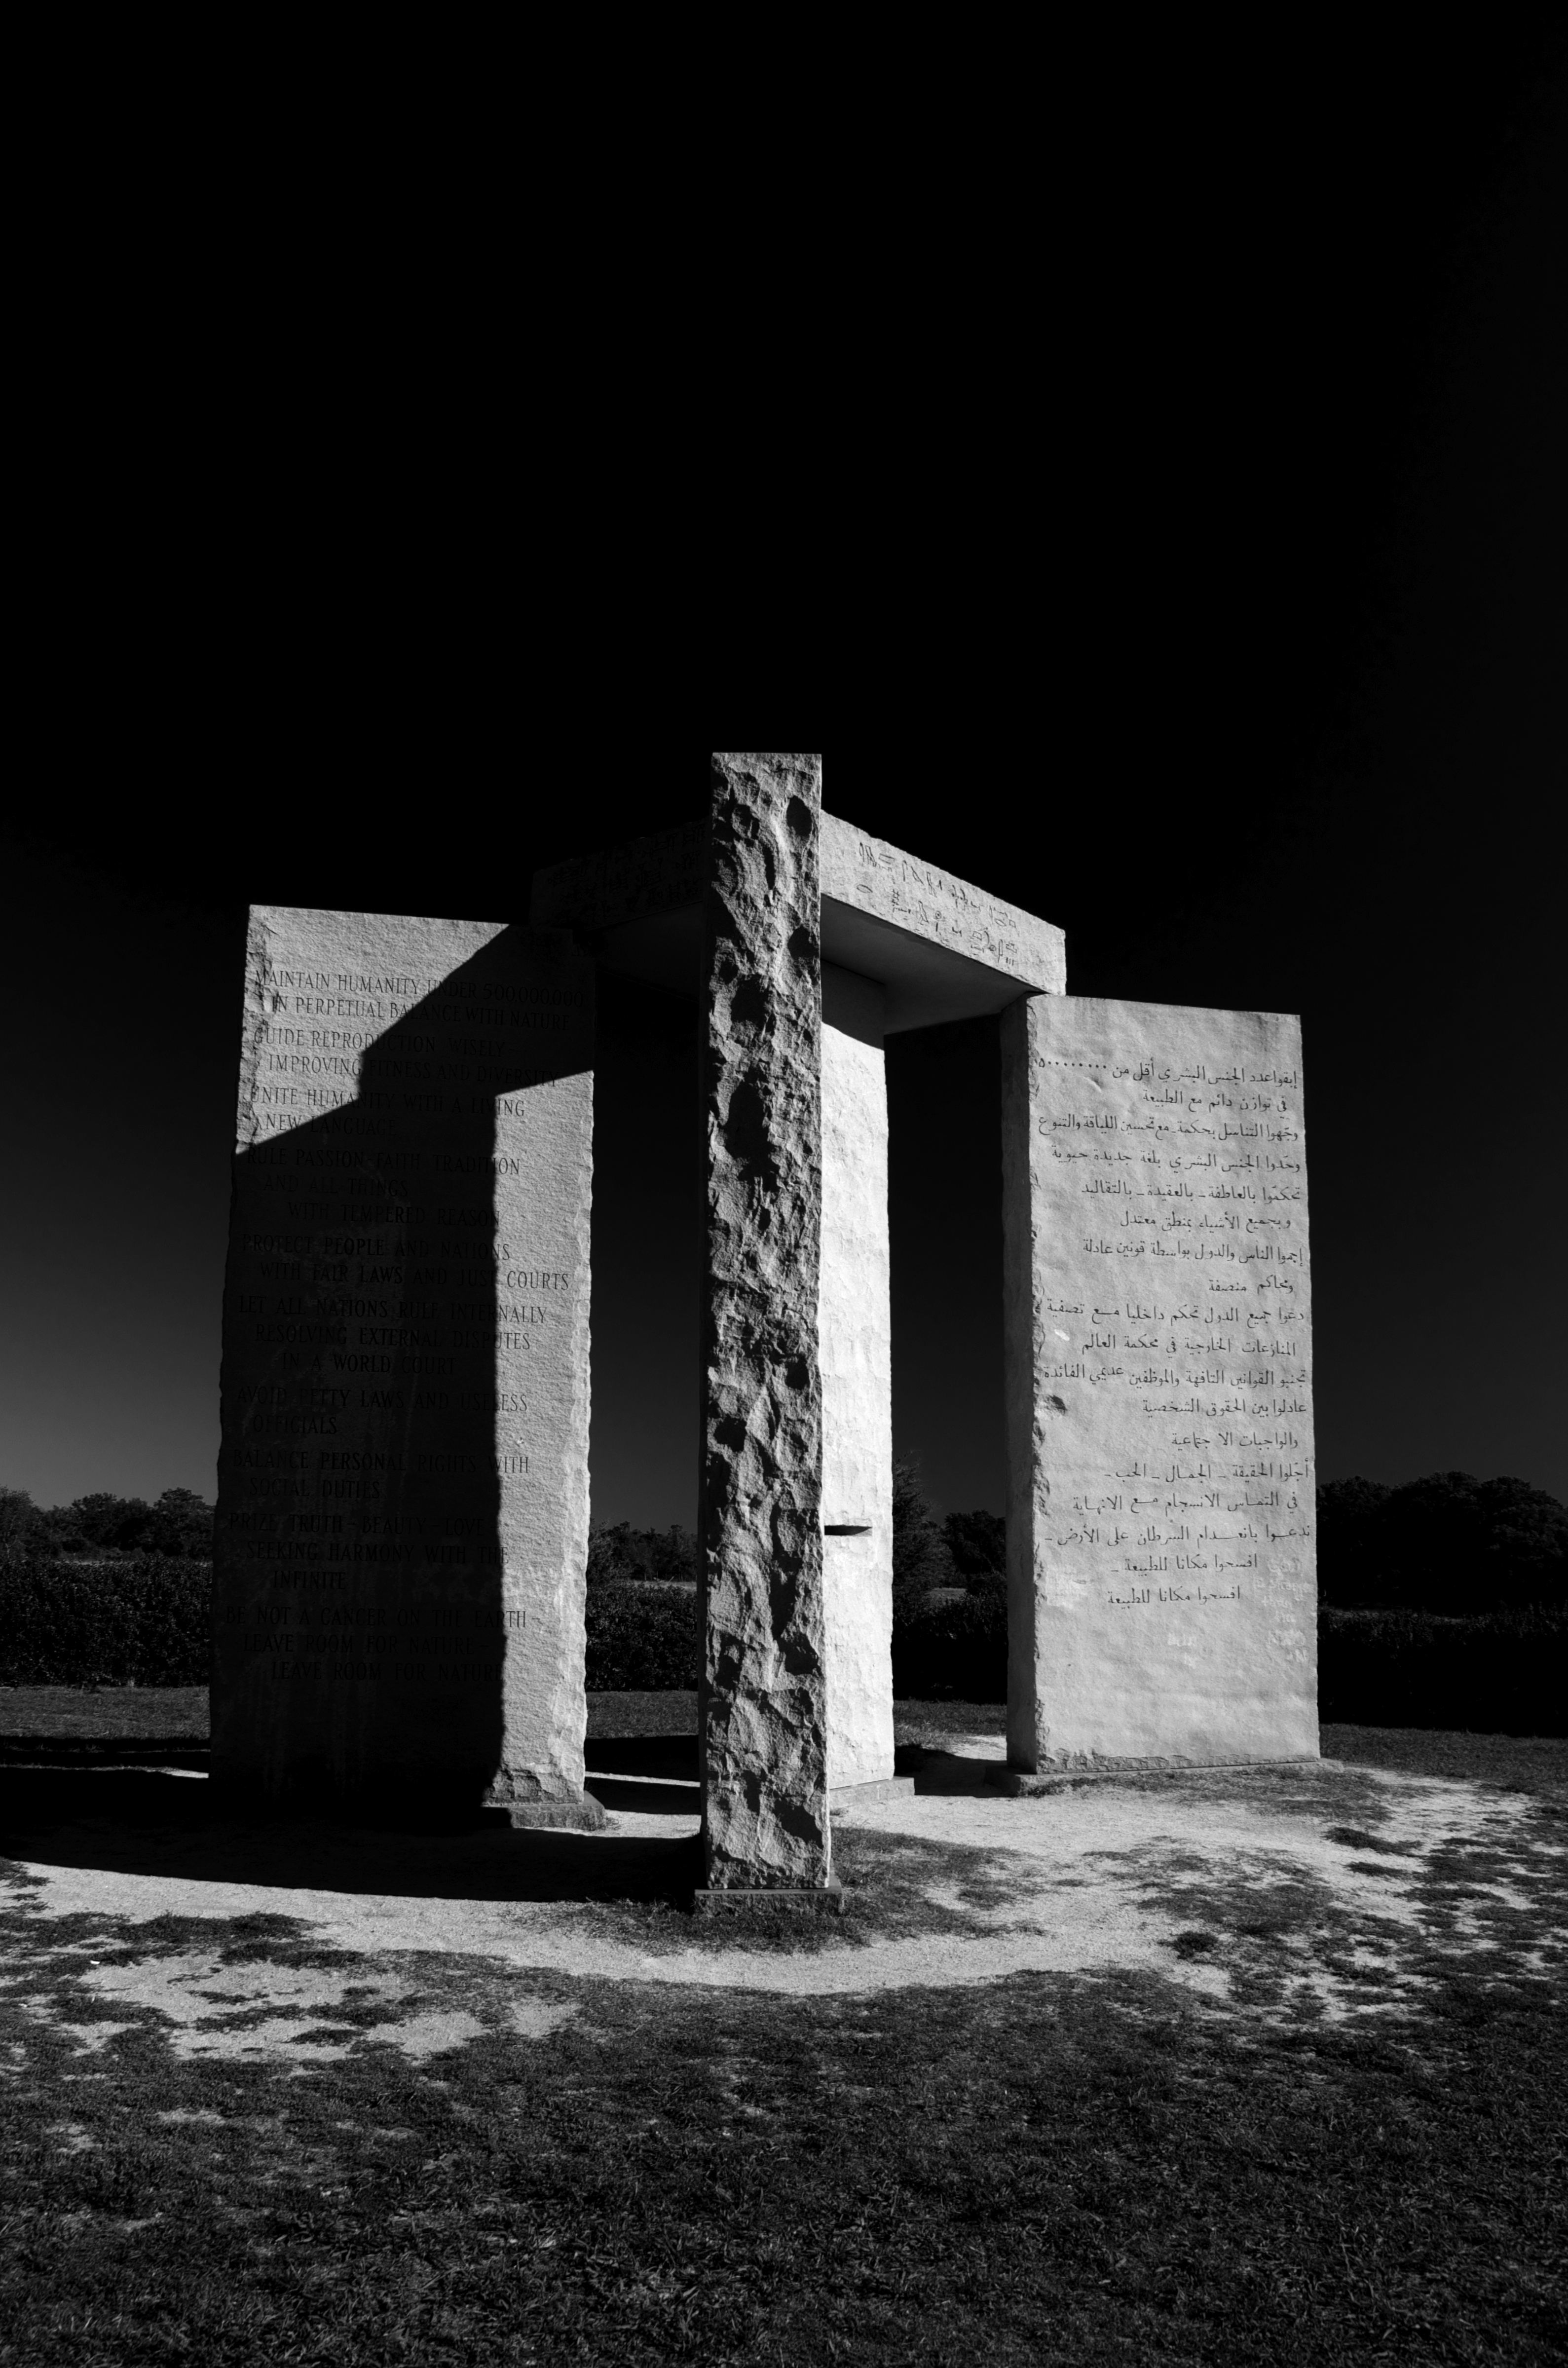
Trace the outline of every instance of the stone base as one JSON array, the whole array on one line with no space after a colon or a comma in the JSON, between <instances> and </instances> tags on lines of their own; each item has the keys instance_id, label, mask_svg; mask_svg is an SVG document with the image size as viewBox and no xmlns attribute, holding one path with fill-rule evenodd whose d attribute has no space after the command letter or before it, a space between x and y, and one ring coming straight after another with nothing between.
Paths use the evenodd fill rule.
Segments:
<instances>
[{"instance_id":1,"label":"stone base","mask_svg":"<svg viewBox=\"0 0 1568 2368\"><path fill-rule=\"evenodd\" d=\"M600 1803L589 1793L575 1801L536 1800L487 1805L482 1813L483 1822L488 1826L505 1826L522 1830L547 1829L600 1833L608 1828L607 1814Z\"/></svg>"},{"instance_id":2,"label":"stone base","mask_svg":"<svg viewBox=\"0 0 1568 2368\"><path fill-rule=\"evenodd\" d=\"M999 1769L985 1780L1011 1798L1032 1798L1105 1784L1172 1782L1220 1773L1292 1769L1321 1764L1317 1755L1296 1755L1287 1759L1227 1762L1179 1762L1164 1759L1124 1760L1090 1767L1063 1766L1030 1771Z\"/></svg>"},{"instance_id":3,"label":"stone base","mask_svg":"<svg viewBox=\"0 0 1568 2368\"><path fill-rule=\"evenodd\" d=\"M845 1896L838 1878L832 1878L825 1887L806 1889L774 1887L698 1889L693 1893L693 1912L704 1916L732 1916L750 1917L759 1914L792 1914L843 1915Z\"/></svg>"},{"instance_id":4,"label":"stone base","mask_svg":"<svg viewBox=\"0 0 1568 2368\"><path fill-rule=\"evenodd\" d=\"M851 1807L858 1804L915 1794L915 1787L914 1777L893 1777L829 1788L829 1808Z\"/></svg>"}]
</instances>

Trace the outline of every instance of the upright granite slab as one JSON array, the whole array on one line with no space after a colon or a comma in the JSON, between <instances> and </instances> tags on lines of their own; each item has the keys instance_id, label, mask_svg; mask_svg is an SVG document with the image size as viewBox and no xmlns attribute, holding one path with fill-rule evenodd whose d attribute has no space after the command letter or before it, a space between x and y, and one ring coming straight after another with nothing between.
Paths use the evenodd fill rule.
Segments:
<instances>
[{"instance_id":1,"label":"upright granite slab","mask_svg":"<svg viewBox=\"0 0 1568 2368\"><path fill-rule=\"evenodd\" d=\"M822 1233L819 1346L823 1386L824 1614L829 1783L834 1788L888 1782L894 1774L892 1659L892 1350L888 1178L888 1107L883 1034L886 995L880 985L824 963L823 977L822 1092Z\"/></svg>"},{"instance_id":2,"label":"upright granite slab","mask_svg":"<svg viewBox=\"0 0 1568 2368\"><path fill-rule=\"evenodd\" d=\"M1293 1018L1042 996L1004 1013L1003 1053L1006 1395L1008 1414L1009 1761L1022 1770L1130 1761L1217 1763L1317 1754L1311 1299L1300 1026Z\"/></svg>"},{"instance_id":3,"label":"upright granite slab","mask_svg":"<svg viewBox=\"0 0 1568 2368\"><path fill-rule=\"evenodd\" d=\"M825 1888L831 1878L823 1586L823 1428L817 1331L822 1202L819 892L820 767L808 757L730 754L714 757L704 918L706 990L701 1085L707 1154L699 1523L704 1559L704 1674L699 1703L707 1884L712 1889Z\"/></svg>"},{"instance_id":4,"label":"upright granite slab","mask_svg":"<svg viewBox=\"0 0 1568 2368\"><path fill-rule=\"evenodd\" d=\"M584 1794L584 1592L588 1511L588 1241L592 1146L592 969L567 939L495 924L257 907L251 919L224 1326L212 1700L214 1775L266 1795L401 1814L490 1803L523 1822L598 1822Z\"/></svg>"}]
</instances>

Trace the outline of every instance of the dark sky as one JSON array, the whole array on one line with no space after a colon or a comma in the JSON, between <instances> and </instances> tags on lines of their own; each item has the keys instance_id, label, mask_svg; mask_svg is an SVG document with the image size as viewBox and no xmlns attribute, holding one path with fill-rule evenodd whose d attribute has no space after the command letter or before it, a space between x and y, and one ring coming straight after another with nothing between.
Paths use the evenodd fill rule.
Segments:
<instances>
[{"instance_id":1,"label":"dark sky","mask_svg":"<svg viewBox=\"0 0 1568 2368\"><path fill-rule=\"evenodd\" d=\"M1102 96L1093 205L1080 166L1035 192L1041 229L969 273L949 240L889 268L881 404L852 399L819 352L799 363L799 404L817 409L807 459L781 353L748 376L730 353L691 372L713 438L639 436L647 504L551 488L553 529L519 532L516 569L492 551L463 597L425 578L400 632L378 627L419 571L383 545L349 581L325 547L278 552L296 527L206 495L210 455L165 454L188 529L147 581L77 534L83 586L40 604L34 727L12 748L15 822L6 837L0 1479L40 1498L213 1486L221 1293L244 906L257 901L521 918L533 866L699 812L710 742L823 747L829 808L1067 928L1071 990L1304 1015L1321 1471L1396 1480L1442 1467L1515 1473L1568 1497L1562 1199L1568 382L1564 370L1568 124L1560 66L1528 28L1424 39L1421 61L1311 60L1238 116L1199 70L1130 126ZM1002 1503L994 1081L983 1032L901 1043L891 1059L897 1444L917 1455L940 1507ZM678 1015L642 1012L605 1069L596 1249L595 1513L663 1522L692 1512L695 1403L689 1099ZM511 526L532 518L530 481L507 495Z\"/></svg>"}]
</instances>

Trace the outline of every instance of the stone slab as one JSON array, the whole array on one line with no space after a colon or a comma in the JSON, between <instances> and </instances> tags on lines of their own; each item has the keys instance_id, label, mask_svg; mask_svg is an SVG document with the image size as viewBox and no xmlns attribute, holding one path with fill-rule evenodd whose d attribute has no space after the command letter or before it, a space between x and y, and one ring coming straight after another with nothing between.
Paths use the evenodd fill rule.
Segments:
<instances>
[{"instance_id":1,"label":"stone slab","mask_svg":"<svg viewBox=\"0 0 1568 2368\"><path fill-rule=\"evenodd\" d=\"M708 886L706 823L699 822L668 832L648 835L596 853L541 869L533 877L529 907L529 927L591 933L619 927L676 910L701 911Z\"/></svg>"},{"instance_id":2,"label":"stone slab","mask_svg":"<svg viewBox=\"0 0 1568 2368\"><path fill-rule=\"evenodd\" d=\"M709 852L701 1098L706 1134L705 1283L702 1319L699 1522L704 1559L704 1665L700 1705L704 1864L711 1887L823 1886L831 1872L823 1592L823 1438L818 1332L822 1192L821 1035L817 850L821 766L812 757L725 754L714 757Z\"/></svg>"},{"instance_id":3,"label":"stone slab","mask_svg":"<svg viewBox=\"0 0 1568 2368\"><path fill-rule=\"evenodd\" d=\"M533 880L529 909L530 927L571 928L606 967L696 998L703 988L703 912L707 885L707 826L700 823L665 833L647 836L604 851L541 870Z\"/></svg>"},{"instance_id":4,"label":"stone slab","mask_svg":"<svg viewBox=\"0 0 1568 2368\"><path fill-rule=\"evenodd\" d=\"M842 1915L845 1911L845 1898L841 1884L835 1876L823 1885L806 1888L775 1886L735 1888L699 1888L693 1893L693 1911L700 1916L724 1918L766 1916Z\"/></svg>"},{"instance_id":5,"label":"stone slab","mask_svg":"<svg viewBox=\"0 0 1568 2368\"><path fill-rule=\"evenodd\" d=\"M920 859L824 813L820 912L823 951L828 962L883 990L880 1028L893 1033L995 1012L1027 991L1063 992L1065 984L1064 932ZM692 996L703 991L702 913L706 883L703 826L689 825L548 868L535 876L529 910L530 926L572 928L605 966Z\"/></svg>"},{"instance_id":6,"label":"stone slab","mask_svg":"<svg viewBox=\"0 0 1568 2368\"><path fill-rule=\"evenodd\" d=\"M830 1806L835 1809L913 1795L916 1790L914 1778L890 1776L883 1779L833 1785L830 1789Z\"/></svg>"},{"instance_id":7,"label":"stone slab","mask_svg":"<svg viewBox=\"0 0 1568 2368\"><path fill-rule=\"evenodd\" d=\"M251 914L224 1326L219 1501L214 1568L213 1767L221 1780L270 1795L426 1801L582 1803L588 1405L588 1237L592 1144L592 972L567 938L483 923L257 906Z\"/></svg>"},{"instance_id":8,"label":"stone slab","mask_svg":"<svg viewBox=\"0 0 1568 2368\"><path fill-rule=\"evenodd\" d=\"M1317 1764L1317 1755L1301 1754L1284 1759L1204 1762L1181 1764L1148 1759L1083 1769L1062 1768L1029 1773L1003 1768L988 1780L1006 1797L1032 1799L1097 1786L1178 1782L1218 1772Z\"/></svg>"},{"instance_id":9,"label":"stone slab","mask_svg":"<svg viewBox=\"0 0 1568 2368\"><path fill-rule=\"evenodd\" d=\"M827 1669L828 1782L833 1789L888 1778L893 1773L892 1678L892 1353L888 1201L888 1115L881 987L826 965L824 971L822 1053L822 1235L819 1338L823 1395L824 1615Z\"/></svg>"},{"instance_id":10,"label":"stone slab","mask_svg":"<svg viewBox=\"0 0 1568 2368\"><path fill-rule=\"evenodd\" d=\"M826 813L823 819L821 886L824 954L829 961L883 984L887 994L884 1025L890 1033L996 1012L1028 991L1062 994L1065 989L1065 939L1063 930Z\"/></svg>"},{"instance_id":11,"label":"stone slab","mask_svg":"<svg viewBox=\"0 0 1568 2368\"><path fill-rule=\"evenodd\" d=\"M1121 1760L1215 1764L1298 1758L1317 1753L1314 1508L1310 1281L1300 1023L1289 1017L1040 996L1002 1019L1009 1589L1008 1760L1021 1771Z\"/></svg>"},{"instance_id":12,"label":"stone slab","mask_svg":"<svg viewBox=\"0 0 1568 2368\"><path fill-rule=\"evenodd\" d=\"M562 1830L602 1833L608 1827L608 1816L602 1805L590 1793L578 1801L516 1801L485 1808L482 1813L486 1824L503 1824L516 1830Z\"/></svg>"}]
</instances>

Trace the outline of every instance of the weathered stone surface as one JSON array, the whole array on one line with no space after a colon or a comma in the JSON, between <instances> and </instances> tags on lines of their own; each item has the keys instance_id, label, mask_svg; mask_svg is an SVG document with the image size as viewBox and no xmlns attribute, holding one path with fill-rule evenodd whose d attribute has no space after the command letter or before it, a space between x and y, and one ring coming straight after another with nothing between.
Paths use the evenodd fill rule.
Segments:
<instances>
[{"instance_id":1,"label":"weathered stone surface","mask_svg":"<svg viewBox=\"0 0 1568 2368\"><path fill-rule=\"evenodd\" d=\"M806 1915L841 1916L845 1911L845 1898L841 1884L835 1876L824 1884L798 1888L771 1885L731 1886L698 1889L693 1896L693 1907L698 1916L733 1920Z\"/></svg>"},{"instance_id":2,"label":"weathered stone surface","mask_svg":"<svg viewBox=\"0 0 1568 2368\"><path fill-rule=\"evenodd\" d=\"M1290 1017L1043 996L1014 1006L1003 1018L1006 1354L1008 1419L1009 1761L1022 1770L1135 1760L1206 1764L1316 1755L1314 1488L1306 1180L1299 1021Z\"/></svg>"},{"instance_id":3,"label":"weathered stone surface","mask_svg":"<svg viewBox=\"0 0 1568 2368\"><path fill-rule=\"evenodd\" d=\"M890 1780L893 1770L892 1643L892 1378L888 1202L888 1128L885 1062L881 1045L883 992L872 984L826 965L824 971L822 1061L822 1242L820 1338L824 1437L824 1619L829 1783L835 1788Z\"/></svg>"},{"instance_id":4,"label":"weathered stone surface","mask_svg":"<svg viewBox=\"0 0 1568 2368\"><path fill-rule=\"evenodd\" d=\"M850 914L942 950L952 959L946 996L938 981L933 979L928 1008L889 1011L889 1027L926 1025L1000 1008L1022 987L1060 995L1065 988L1065 941L1063 930L825 813L823 818L821 872L825 951L829 957L874 978L892 980L896 970L878 961L876 929L855 931ZM965 963L994 974L996 985L991 996L965 996L962 967ZM840 952L834 931L847 932Z\"/></svg>"},{"instance_id":5,"label":"weathered stone surface","mask_svg":"<svg viewBox=\"0 0 1568 2368\"><path fill-rule=\"evenodd\" d=\"M705 930L707 984L702 1086L708 1158L699 1518L704 1553L705 1673L699 1709L703 1755L705 1866L710 1888L823 1887L830 1877L822 1535L822 1395L817 1343L822 1192L818 845L821 766L811 757L724 754L714 758Z\"/></svg>"},{"instance_id":6,"label":"weathered stone surface","mask_svg":"<svg viewBox=\"0 0 1568 2368\"><path fill-rule=\"evenodd\" d=\"M671 910L702 905L708 885L706 825L699 823L672 831L646 836L591 856L570 860L535 873L529 906L529 924L536 928L568 928L590 934Z\"/></svg>"},{"instance_id":7,"label":"weathered stone surface","mask_svg":"<svg viewBox=\"0 0 1568 2368\"><path fill-rule=\"evenodd\" d=\"M403 1804L583 1802L583 1669L587 1486L592 973L566 939L490 924L262 907L251 918L224 1328L212 1706L215 1773L266 1792Z\"/></svg>"},{"instance_id":8,"label":"weathered stone surface","mask_svg":"<svg viewBox=\"0 0 1568 2368\"><path fill-rule=\"evenodd\" d=\"M915 1778L892 1776L881 1780L832 1786L829 1802L834 1809L864 1805L879 1801L909 1798L915 1794Z\"/></svg>"}]
</instances>

